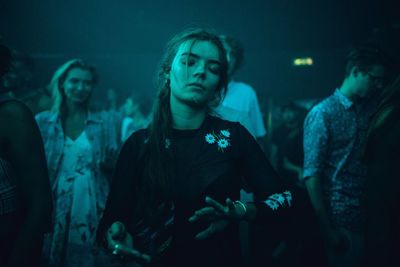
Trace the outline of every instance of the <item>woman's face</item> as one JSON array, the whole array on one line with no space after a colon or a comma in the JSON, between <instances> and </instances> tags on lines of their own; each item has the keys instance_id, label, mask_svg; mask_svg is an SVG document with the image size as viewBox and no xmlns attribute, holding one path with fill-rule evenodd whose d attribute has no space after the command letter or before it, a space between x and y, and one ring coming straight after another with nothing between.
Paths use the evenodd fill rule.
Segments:
<instances>
[{"instance_id":1,"label":"woman's face","mask_svg":"<svg viewBox=\"0 0 400 267\"><path fill-rule=\"evenodd\" d=\"M93 77L92 73L88 70L83 69L79 68L72 68L68 73L66 78L62 85L67 100L74 102L81 103L87 101L90 96L92 91L93 81Z\"/></svg>"},{"instance_id":2,"label":"woman's face","mask_svg":"<svg viewBox=\"0 0 400 267\"><path fill-rule=\"evenodd\" d=\"M205 107L215 96L216 90L219 84L222 70L219 51L216 45L208 41L198 41L188 40L180 45L171 66L171 69L169 74L171 91L171 103L179 102L194 107Z\"/></svg>"}]
</instances>

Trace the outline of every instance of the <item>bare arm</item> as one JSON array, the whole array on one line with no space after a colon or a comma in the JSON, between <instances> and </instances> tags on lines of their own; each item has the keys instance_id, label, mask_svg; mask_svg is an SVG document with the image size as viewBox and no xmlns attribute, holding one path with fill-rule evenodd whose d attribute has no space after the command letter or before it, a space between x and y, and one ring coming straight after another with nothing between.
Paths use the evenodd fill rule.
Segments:
<instances>
[{"instance_id":1,"label":"bare arm","mask_svg":"<svg viewBox=\"0 0 400 267\"><path fill-rule=\"evenodd\" d=\"M338 250L343 248L343 239L340 235L338 230L334 228L329 217L328 210L323 195L323 190L321 182L323 171L326 167L326 163L328 160L330 151L329 146L330 133L325 114L317 108L314 108L306 117L304 125L304 172L303 174L305 183L311 203L318 219L322 234L327 245L331 249Z\"/></svg>"},{"instance_id":2,"label":"bare arm","mask_svg":"<svg viewBox=\"0 0 400 267\"><path fill-rule=\"evenodd\" d=\"M41 136L32 114L26 106L16 101L9 101L0 107L0 124L8 126L3 128L1 135L6 144L7 158L15 170L16 174L17 190L19 204L22 222L8 266L36 266L39 260L40 256L42 240L44 231L49 227L52 203L46 163Z\"/></svg>"},{"instance_id":3,"label":"bare arm","mask_svg":"<svg viewBox=\"0 0 400 267\"><path fill-rule=\"evenodd\" d=\"M313 177L308 177L305 181L305 183L311 203L314 209L318 219L322 234L328 247L335 250L342 250L346 244L344 244L344 237L342 237L339 231L331 224L326 206L325 206L320 179L317 177L311 176Z\"/></svg>"},{"instance_id":4,"label":"bare arm","mask_svg":"<svg viewBox=\"0 0 400 267\"><path fill-rule=\"evenodd\" d=\"M327 228L331 227L328 214L324 203L321 183L319 179L316 177L309 177L305 182L305 183L311 203L315 211L320 223L322 228Z\"/></svg>"}]
</instances>

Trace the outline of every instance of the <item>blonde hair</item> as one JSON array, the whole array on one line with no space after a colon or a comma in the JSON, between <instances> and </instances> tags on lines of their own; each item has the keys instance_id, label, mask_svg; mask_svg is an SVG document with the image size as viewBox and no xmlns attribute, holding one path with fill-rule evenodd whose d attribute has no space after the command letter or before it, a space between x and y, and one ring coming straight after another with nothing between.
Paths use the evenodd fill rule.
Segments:
<instances>
[{"instance_id":1,"label":"blonde hair","mask_svg":"<svg viewBox=\"0 0 400 267\"><path fill-rule=\"evenodd\" d=\"M53 101L52 112L59 113L63 118L66 114L65 97L65 93L62 87L62 85L65 81L70 70L76 68L82 69L91 72L92 76L92 84L95 84L97 81L97 75L96 71L94 67L88 64L82 59L73 59L68 61L59 67L54 73L50 83L49 88L52 93L53 97Z\"/></svg>"}]
</instances>

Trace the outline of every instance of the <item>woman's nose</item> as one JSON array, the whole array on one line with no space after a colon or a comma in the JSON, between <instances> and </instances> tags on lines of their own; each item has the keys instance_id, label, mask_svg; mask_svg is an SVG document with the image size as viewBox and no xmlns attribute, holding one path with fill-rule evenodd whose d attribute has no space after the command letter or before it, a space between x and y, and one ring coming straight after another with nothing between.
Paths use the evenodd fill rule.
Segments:
<instances>
[{"instance_id":1,"label":"woman's nose","mask_svg":"<svg viewBox=\"0 0 400 267\"><path fill-rule=\"evenodd\" d=\"M196 67L195 71L194 72L195 75L199 75L204 76L204 75L206 72L206 68L205 64L198 64Z\"/></svg>"}]
</instances>

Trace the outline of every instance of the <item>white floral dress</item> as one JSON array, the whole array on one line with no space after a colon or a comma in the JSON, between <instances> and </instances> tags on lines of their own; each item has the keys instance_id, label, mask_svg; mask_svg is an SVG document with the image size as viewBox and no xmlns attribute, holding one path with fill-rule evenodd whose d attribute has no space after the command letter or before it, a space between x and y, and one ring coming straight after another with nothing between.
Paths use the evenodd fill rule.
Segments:
<instances>
[{"instance_id":1,"label":"white floral dress","mask_svg":"<svg viewBox=\"0 0 400 267\"><path fill-rule=\"evenodd\" d=\"M48 241L49 257L49 262L50 266L93 266L93 260L91 251L95 240L95 232L102 212L98 207L96 196L96 184L93 176L95 165L93 158L92 148L85 131L75 140L66 137L64 146L63 157L56 180L55 196L54 225L54 229Z\"/></svg>"}]
</instances>

